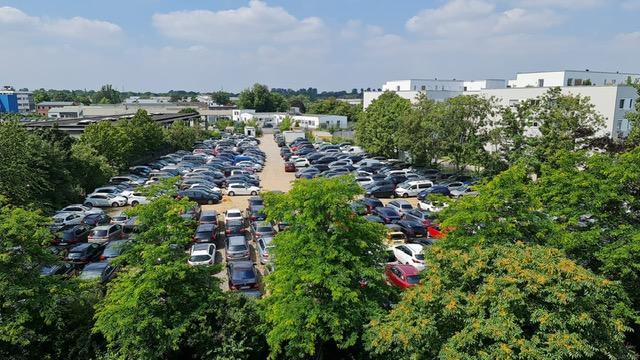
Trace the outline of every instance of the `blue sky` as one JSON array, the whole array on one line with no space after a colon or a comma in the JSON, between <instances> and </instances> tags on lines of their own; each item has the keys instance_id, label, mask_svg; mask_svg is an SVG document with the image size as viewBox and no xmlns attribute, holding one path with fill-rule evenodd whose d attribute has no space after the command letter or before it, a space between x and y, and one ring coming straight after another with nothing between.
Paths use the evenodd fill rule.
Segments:
<instances>
[{"instance_id":1,"label":"blue sky","mask_svg":"<svg viewBox=\"0 0 640 360\"><path fill-rule=\"evenodd\" d=\"M576 69L640 72L640 22L640 0L366 0L242 1L220 0L53 0L0 0L0 32L2 39L0 58L0 83L32 88L96 88L105 83L129 90L164 91L174 89L208 91L222 89L238 91L258 81L273 87L316 87L322 90L379 87L385 80L407 78L456 78L461 79L512 78L517 71Z\"/></svg>"}]
</instances>

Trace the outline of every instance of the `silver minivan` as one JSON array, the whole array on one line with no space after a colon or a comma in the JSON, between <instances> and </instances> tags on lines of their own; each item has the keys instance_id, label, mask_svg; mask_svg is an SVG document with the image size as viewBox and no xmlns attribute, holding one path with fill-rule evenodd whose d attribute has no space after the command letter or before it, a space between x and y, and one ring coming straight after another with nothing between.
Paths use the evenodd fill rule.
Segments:
<instances>
[{"instance_id":1,"label":"silver minivan","mask_svg":"<svg viewBox=\"0 0 640 360\"><path fill-rule=\"evenodd\" d=\"M432 187L433 186L433 182L429 180L416 180L414 181L409 181L399 185L396 189L395 192L397 196L406 198L407 197L414 197L418 195L422 191Z\"/></svg>"}]
</instances>

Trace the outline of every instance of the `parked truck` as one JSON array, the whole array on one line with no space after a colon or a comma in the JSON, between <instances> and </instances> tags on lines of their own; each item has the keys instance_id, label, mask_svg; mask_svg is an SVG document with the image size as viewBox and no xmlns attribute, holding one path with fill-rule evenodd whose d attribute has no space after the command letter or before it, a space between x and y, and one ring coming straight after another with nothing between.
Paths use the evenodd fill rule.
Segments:
<instances>
[{"instance_id":1,"label":"parked truck","mask_svg":"<svg viewBox=\"0 0 640 360\"><path fill-rule=\"evenodd\" d=\"M282 134L284 136L284 140L287 145L292 143L295 140L299 138L305 138L305 134L304 131L286 131L282 132Z\"/></svg>"}]
</instances>

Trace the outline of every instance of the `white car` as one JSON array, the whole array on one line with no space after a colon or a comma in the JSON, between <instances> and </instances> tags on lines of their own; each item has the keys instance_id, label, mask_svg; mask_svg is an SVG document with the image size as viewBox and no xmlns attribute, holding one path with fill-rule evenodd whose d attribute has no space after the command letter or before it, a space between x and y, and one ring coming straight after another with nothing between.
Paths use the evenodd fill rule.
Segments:
<instances>
[{"instance_id":1,"label":"white car","mask_svg":"<svg viewBox=\"0 0 640 360\"><path fill-rule=\"evenodd\" d=\"M293 162L296 168L297 169L310 166L310 163L308 159L304 158L298 158L294 160L293 161Z\"/></svg>"},{"instance_id":2,"label":"white car","mask_svg":"<svg viewBox=\"0 0 640 360\"><path fill-rule=\"evenodd\" d=\"M357 176L355 180L360 186L364 186L363 187L371 184L375 182L371 176Z\"/></svg>"},{"instance_id":3,"label":"white car","mask_svg":"<svg viewBox=\"0 0 640 360\"><path fill-rule=\"evenodd\" d=\"M394 200L389 202L389 203L385 206L393 208L395 210L401 215L413 209L413 207L408 201L400 199L401 200Z\"/></svg>"},{"instance_id":4,"label":"white car","mask_svg":"<svg viewBox=\"0 0 640 360\"><path fill-rule=\"evenodd\" d=\"M84 202L84 206L93 207L95 206L100 207L109 207L125 206L127 203L127 198L122 196L115 196L107 194L96 193L92 193L87 196Z\"/></svg>"},{"instance_id":5,"label":"white car","mask_svg":"<svg viewBox=\"0 0 640 360\"><path fill-rule=\"evenodd\" d=\"M236 166L248 168L251 168L257 171L262 171L262 165L249 161L241 161L236 164Z\"/></svg>"},{"instance_id":6,"label":"white car","mask_svg":"<svg viewBox=\"0 0 640 360\"><path fill-rule=\"evenodd\" d=\"M428 211L434 213L442 211L445 208L449 206L449 204L447 203L442 202L438 201L419 201L418 203L418 207L422 210Z\"/></svg>"},{"instance_id":7,"label":"white car","mask_svg":"<svg viewBox=\"0 0 640 360\"><path fill-rule=\"evenodd\" d=\"M227 188L227 195L231 196L240 195L250 195L254 196L261 192L259 187L249 185L245 183L230 183Z\"/></svg>"},{"instance_id":8,"label":"white car","mask_svg":"<svg viewBox=\"0 0 640 360\"><path fill-rule=\"evenodd\" d=\"M454 190L450 191L451 197L456 198L460 198L464 196L477 196L478 192L469 187L465 187L465 188L458 190Z\"/></svg>"},{"instance_id":9,"label":"white car","mask_svg":"<svg viewBox=\"0 0 640 360\"><path fill-rule=\"evenodd\" d=\"M128 200L128 204L132 206L136 206L139 204L148 204L149 202L146 196L139 192L134 192L127 198Z\"/></svg>"},{"instance_id":10,"label":"white car","mask_svg":"<svg viewBox=\"0 0 640 360\"><path fill-rule=\"evenodd\" d=\"M229 220L243 220L243 215L241 210L236 208L232 208L224 212L224 219L225 223Z\"/></svg>"},{"instance_id":11,"label":"white car","mask_svg":"<svg viewBox=\"0 0 640 360\"><path fill-rule=\"evenodd\" d=\"M110 219L110 224L116 224L123 225L129 221L130 217L127 215L123 213L119 214L121 215L116 215L112 216L111 221Z\"/></svg>"},{"instance_id":12,"label":"white car","mask_svg":"<svg viewBox=\"0 0 640 360\"><path fill-rule=\"evenodd\" d=\"M395 193L400 197L414 197L418 195L422 191L432 187L433 186L433 182L429 180L416 180L414 181L408 181L399 185L396 188Z\"/></svg>"},{"instance_id":13,"label":"white car","mask_svg":"<svg viewBox=\"0 0 640 360\"><path fill-rule=\"evenodd\" d=\"M210 265L214 264L215 260L215 256L216 248L213 243L196 243L198 244L193 244L190 250L190 256L188 260L188 264L193 266L206 265Z\"/></svg>"},{"instance_id":14,"label":"white car","mask_svg":"<svg viewBox=\"0 0 640 360\"><path fill-rule=\"evenodd\" d=\"M81 204L72 204L74 205L69 205L62 209L56 212L56 214L67 213L72 213L72 212L84 214L86 215L91 214L101 214L105 212L101 209L88 207Z\"/></svg>"},{"instance_id":15,"label":"white car","mask_svg":"<svg viewBox=\"0 0 640 360\"><path fill-rule=\"evenodd\" d=\"M81 223L85 216L83 213L73 212L68 212L70 213L64 212L66 213L59 213L53 216L53 221L56 226L74 225L81 224Z\"/></svg>"},{"instance_id":16,"label":"white car","mask_svg":"<svg viewBox=\"0 0 640 360\"><path fill-rule=\"evenodd\" d=\"M112 195L128 197L134 191L130 190L127 190L120 187L114 186L108 186L104 187L97 188L92 192L95 194L99 193L104 194L108 194Z\"/></svg>"},{"instance_id":17,"label":"white car","mask_svg":"<svg viewBox=\"0 0 640 360\"><path fill-rule=\"evenodd\" d=\"M393 252L398 262L402 264L410 265L414 267L419 271L424 270L425 266L423 250L423 246L419 244L404 244L393 247Z\"/></svg>"}]
</instances>

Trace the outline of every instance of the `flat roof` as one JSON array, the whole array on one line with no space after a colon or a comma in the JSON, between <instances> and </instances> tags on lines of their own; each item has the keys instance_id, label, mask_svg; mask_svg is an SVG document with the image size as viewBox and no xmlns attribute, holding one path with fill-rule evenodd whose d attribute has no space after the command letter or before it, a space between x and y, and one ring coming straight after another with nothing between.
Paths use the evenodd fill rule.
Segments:
<instances>
[{"instance_id":1,"label":"flat roof","mask_svg":"<svg viewBox=\"0 0 640 360\"><path fill-rule=\"evenodd\" d=\"M48 101L44 101L46 102L41 102L36 105L41 106L69 106L74 104L74 102L64 102Z\"/></svg>"},{"instance_id":2,"label":"flat roof","mask_svg":"<svg viewBox=\"0 0 640 360\"><path fill-rule=\"evenodd\" d=\"M640 74L638 73L613 72L609 71L604 71L582 70L574 70L567 69L563 70L556 70L538 71L518 72L515 74L524 74L543 73L564 72L577 72L607 74L630 75L636 75L640 76Z\"/></svg>"}]
</instances>

